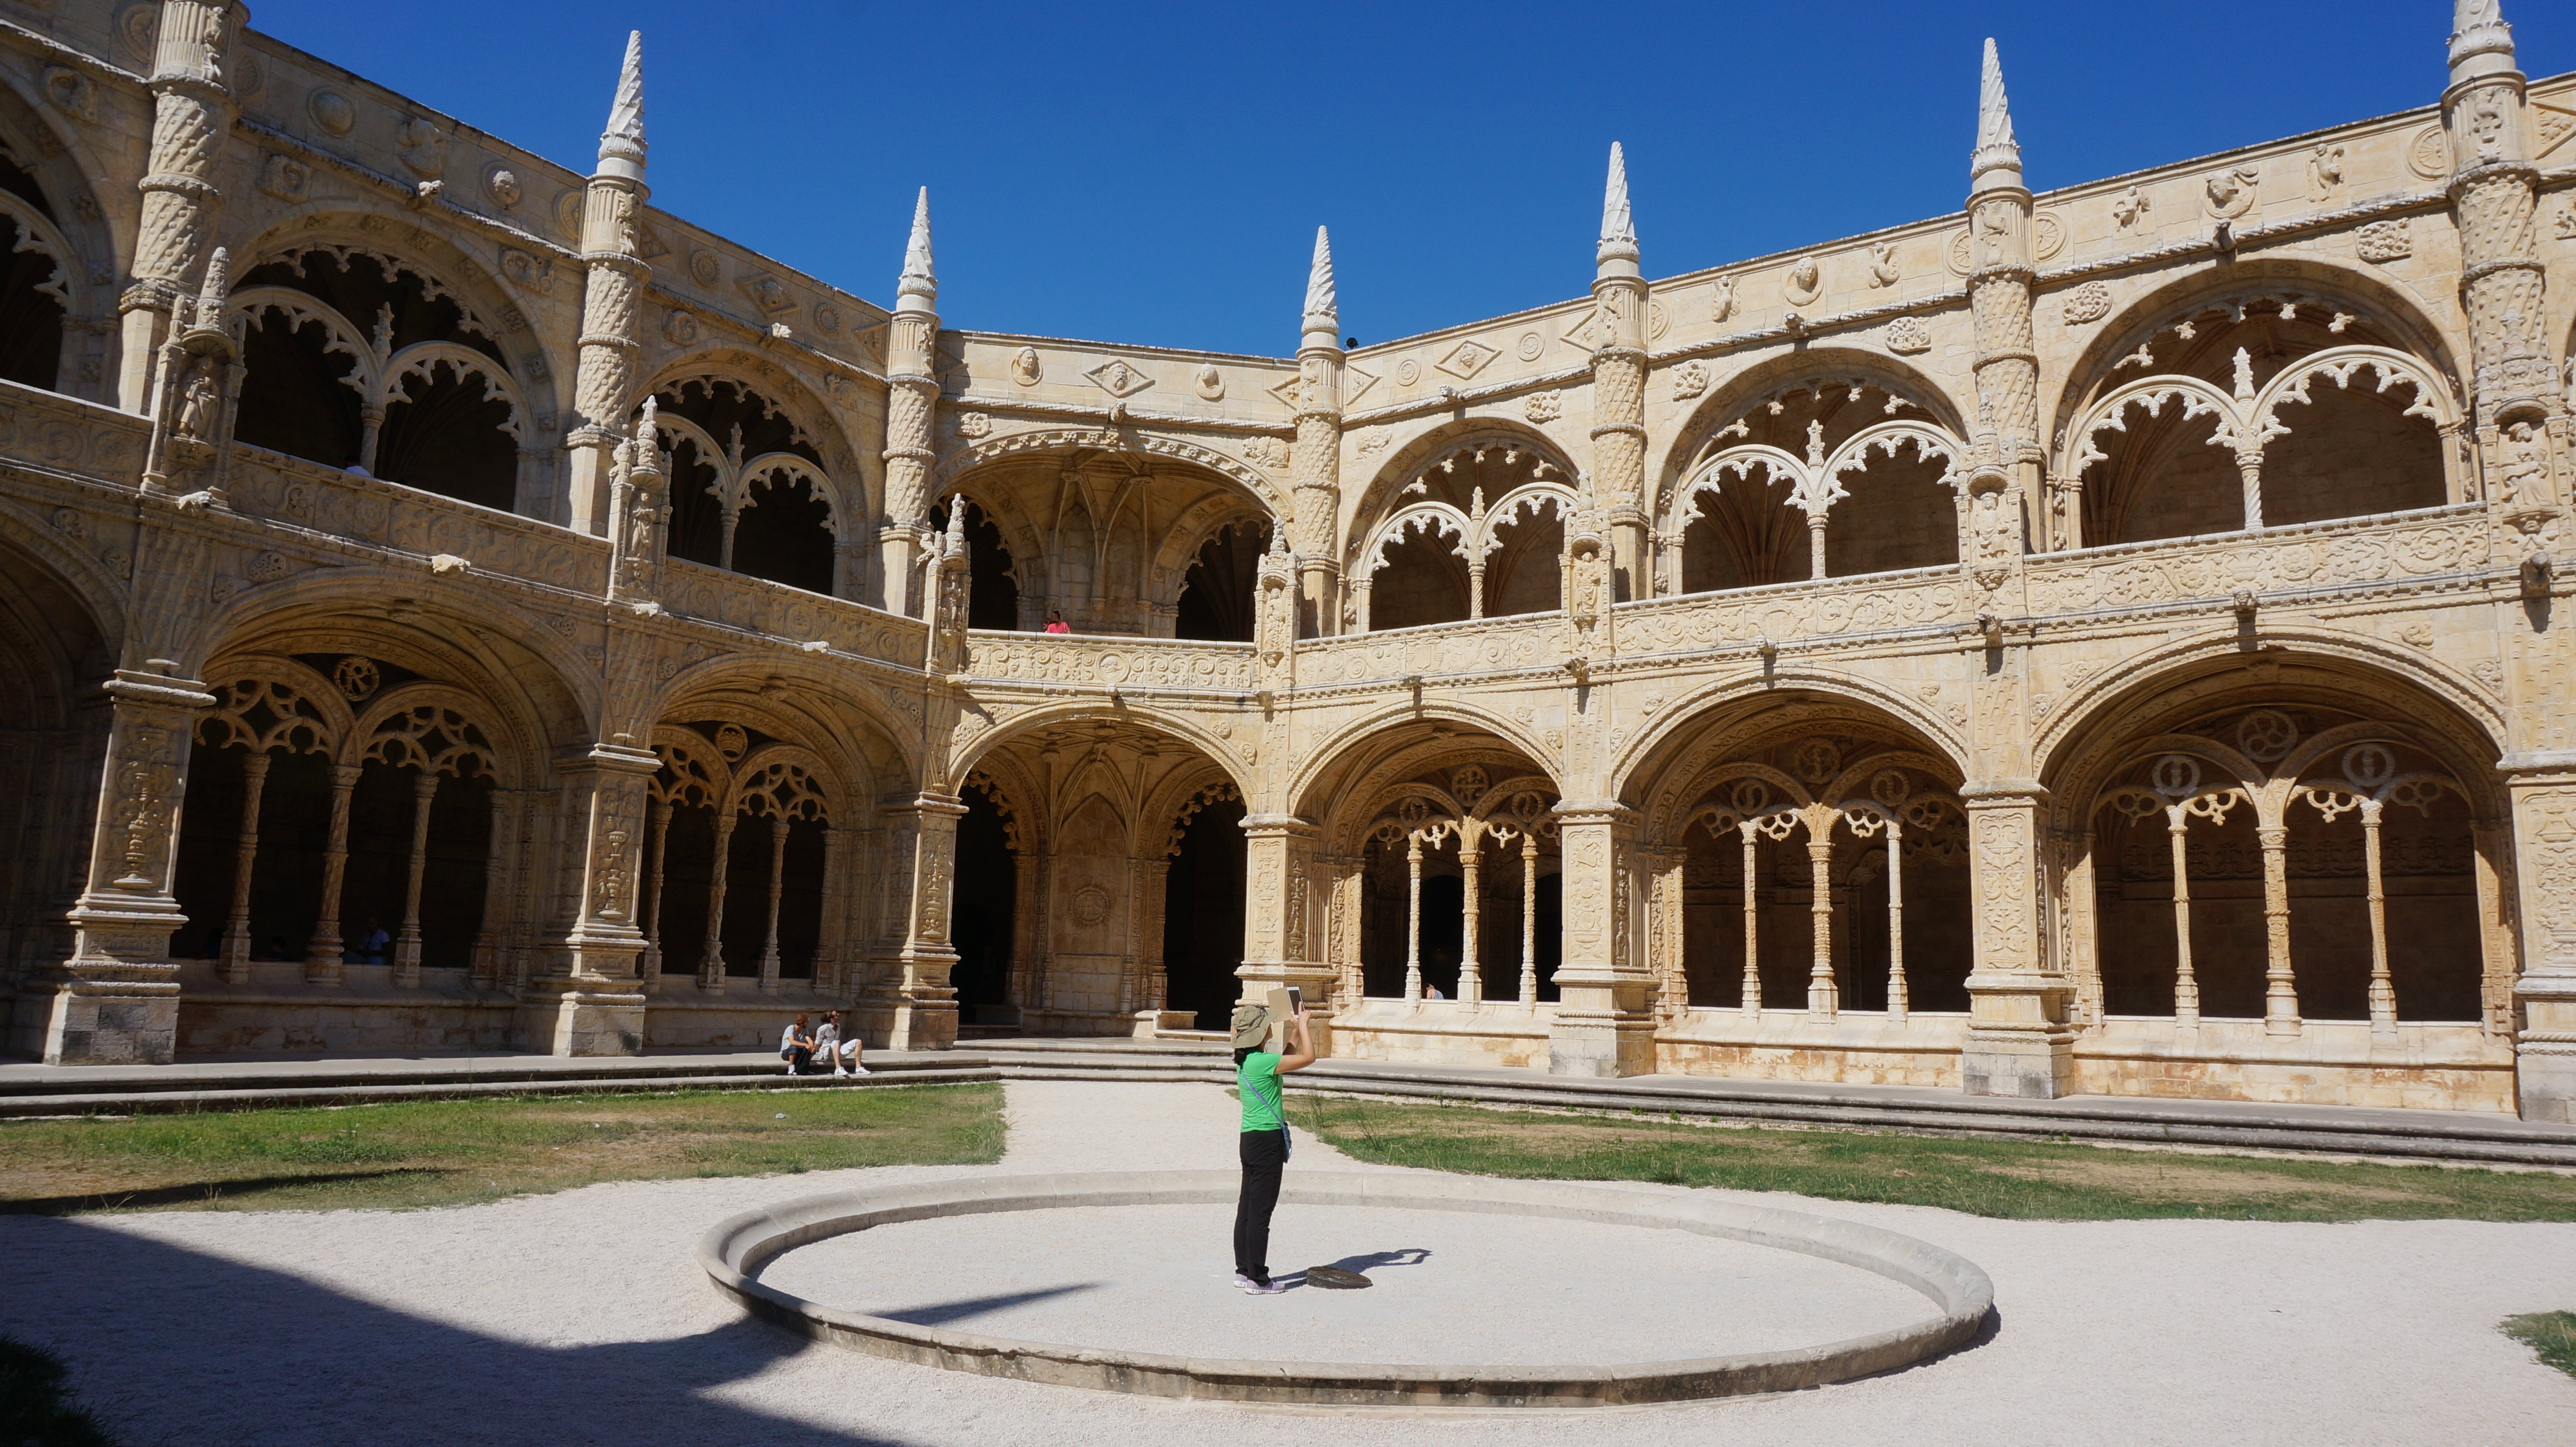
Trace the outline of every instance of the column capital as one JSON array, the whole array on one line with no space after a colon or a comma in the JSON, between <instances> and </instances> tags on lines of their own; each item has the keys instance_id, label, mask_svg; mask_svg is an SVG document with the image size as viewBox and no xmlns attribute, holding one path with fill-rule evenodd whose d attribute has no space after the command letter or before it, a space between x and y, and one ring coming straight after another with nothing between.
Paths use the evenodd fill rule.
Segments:
<instances>
[{"instance_id":1,"label":"column capital","mask_svg":"<svg viewBox=\"0 0 2576 1447\"><path fill-rule=\"evenodd\" d=\"M1278 837L1311 839L1317 837L1320 826L1300 816L1291 814L1258 814L1246 816L1239 825L1248 837Z\"/></svg>"}]
</instances>

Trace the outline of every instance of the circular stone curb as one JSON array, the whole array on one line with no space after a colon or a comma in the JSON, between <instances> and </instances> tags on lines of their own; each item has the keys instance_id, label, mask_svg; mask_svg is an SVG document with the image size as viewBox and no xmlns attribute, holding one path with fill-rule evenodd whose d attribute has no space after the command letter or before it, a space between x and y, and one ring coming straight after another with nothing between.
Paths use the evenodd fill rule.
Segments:
<instances>
[{"instance_id":1,"label":"circular stone curb","mask_svg":"<svg viewBox=\"0 0 2576 1447\"><path fill-rule=\"evenodd\" d=\"M1800 1253L1872 1272L1923 1293L1937 1312L1902 1328L1798 1350L1610 1365L1498 1367L1234 1360L1100 1349L990 1337L839 1310L775 1289L754 1278L763 1265L791 1249L870 1227L981 1213L1078 1207L1231 1203L1240 1185L1234 1171L1170 1171L963 1178L812 1196L729 1218L700 1238L697 1255L713 1282L755 1314L808 1338L895 1360L1030 1381L1175 1398L1304 1405L1510 1407L1584 1407L1669 1402L1803 1389L1886 1371L1952 1351L1972 1340L1993 1304L1993 1282L1976 1264L1931 1244L1878 1228L1811 1214L1730 1202L1560 1183L1417 1174L1291 1174L1281 1191L1284 1204L1518 1215L1684 1231Z\"/></svg>"}]
</instances>

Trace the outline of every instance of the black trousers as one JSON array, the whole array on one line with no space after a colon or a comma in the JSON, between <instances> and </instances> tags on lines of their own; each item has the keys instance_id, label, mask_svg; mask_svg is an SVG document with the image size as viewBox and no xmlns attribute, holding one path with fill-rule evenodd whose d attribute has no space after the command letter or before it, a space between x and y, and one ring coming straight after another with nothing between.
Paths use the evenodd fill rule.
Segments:
<instances>
[{"instance_id":1,"label":"black trousers","mask_svg":"<svg viewBox=\"0 0 2576 1447\"><path fill-rule=\"evenodd\" d=\"M1245 1131L1240 1134L1242 1181L1234 1230L1234 1247L1237 1272L1265 1285L1270 1279L1267 1262L1271 1218L1278 1198L1288 1149L1284 1131Z\"/></svg>"}]
</instances>

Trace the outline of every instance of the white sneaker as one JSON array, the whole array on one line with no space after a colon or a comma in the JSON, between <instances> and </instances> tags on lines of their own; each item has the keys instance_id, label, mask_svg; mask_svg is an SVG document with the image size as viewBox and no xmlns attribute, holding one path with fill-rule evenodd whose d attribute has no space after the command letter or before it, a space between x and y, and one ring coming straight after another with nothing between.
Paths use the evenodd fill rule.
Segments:
<instances>
[{"instance_id":1,"label":"white sneaker","mask_svg":"<svg viewBox=\"0 0 2576 1447\"><path fill-rule=\"evenodd\" d=\"M1257 1282L1245 1277L1237 1276L1237 1286L1247 1294L1259 1295L1284 1293L1288 1288L1284 1284L1274 1280L1268 1283Z\"/></svg>"},{"instance_id":2,"label":"white sneaker","mask_svg":"<svg viewBox=\"0 0 2576 1447\"><path fill-rule=\"evenodd\" d=\"M864 1076L872 1073L864 1066L854 1066L850 1072L853 1076Z\"/></svg>"},{"instance_id":3,"label":"white sneaker","mask_svg":"<svg viewBox=\"0 0 2576 1447\"><path fill-rule=\"evenodd\" d=\"M841 1078L848 1073L842 1069L836 1066L832 1072L833 1078Z\"/></svg>"}]
</instances>

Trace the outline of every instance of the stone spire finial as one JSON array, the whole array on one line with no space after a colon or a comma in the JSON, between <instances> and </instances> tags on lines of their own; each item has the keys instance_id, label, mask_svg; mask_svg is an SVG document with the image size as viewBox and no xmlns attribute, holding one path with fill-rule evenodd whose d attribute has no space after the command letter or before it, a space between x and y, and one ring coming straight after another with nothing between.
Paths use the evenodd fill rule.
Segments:
<instances>
[{"instance_id":1,"label":"stone spire finial","mask_svg":"<svg viewBox=\"0 0 2576 1447\"><path fill-rule=\"evenodd\" d=\"M1339 331L1336 286L1327 228L1319 225L1317 233L1303 309L1302 328L1308 332L1326 332L1338 338Z\"/></svg>"},{"instance_id":2,"label":"stone spire finial","mask_svg":"<svg viewBox=\"0 0 2576 1447\"><path fill-rule=\"evenodd\" d=\"M1632 215L1623 149L1615 140L1611 145L1601 228L1596 253L1596 263L1616 260L1637 261L1640 255Z\"/></svg>"},{"instance_id":3,"label":"stone spire finial","mask_svg":"<svg viewBox=\"0 0 2576 1447\"><path fill-rule=\"evenodd\" d=\"M2455 27L2449 39L2448 62L2454 84L2477 74L2513 69L2515 58L2510 26L2501 19L2500 0L2455 0Z\"/></svg>"},{"instance_id":4,"label":"stone spire finial","mask_svg":"<svg viewBox=\"0 0 2576 1447\"><path fill-rule=\"evenodd\" d=\"M898 287L898 298L919 297L926 303L936 299L937 289L933 267L932 241L926 184L919 192Z\"/></svg>"},{"instance_id":5,"label":"stone spire finial","mask_svg":"<svg viewBox=\"0 0 2576 1447\"><path fill-rule=\"evenodd\" d=\"M658 398L648 394L643 404L633 439L638 450L638 466L648 470L658 470Z\"/></svg>"},{"instance_id":6,"label":"stone spire finial","mask_svg":"<svg viewBox=\"0 0 2576 1447\"><path fill-rule=\"evenodd\" d=\"M598 156L602 171L613 169L640 180L645 163L647 146L644 128L641 32L631 30L608 123L601 137Z\"/></svg>"},{"instance_id":7,"label":"stone spire finial","mask_svg":"<svg viewBox=\"0 0 2576 1447\"><path fill-rule=\"evenodd\" d=\"M229 255L227 249L219 246L214 249L205 269L198 304L199 326L214 326L229 293Z\"/></svg>"},{"instance_id":8,"label":"stone spire finial","mask_svg":"<svg viewBox=\"0 0 2576 1447\"><path fill-rule=\"evenodd\" d=\"M2001 187L2019 188L2023 185L2021 159L2012 124L1995 40L1987 38L1984 45L1980 87L1978 140L1971 161L1972 192Z\"/></svg>"},{"instance_id":9,"label":"stone spire finial","mask_svg":"<svg viewBox=\"0 0 2576 1447\"><path fill-rule=\"evenodd\" d=\"M944 540L943 556L949 558L965 558L968 549L965 514L966 503L962 493L953 495L950 505Z\"/></svg>"}]
</instances>

